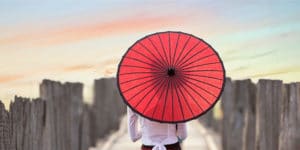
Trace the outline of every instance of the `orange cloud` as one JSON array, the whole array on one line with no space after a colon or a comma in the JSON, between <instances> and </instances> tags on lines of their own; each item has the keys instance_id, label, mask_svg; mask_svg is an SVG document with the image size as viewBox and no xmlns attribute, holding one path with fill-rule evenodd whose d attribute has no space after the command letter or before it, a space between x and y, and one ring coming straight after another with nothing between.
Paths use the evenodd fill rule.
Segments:
<instances>
[{"instance_id":1,"label":"orange cloud","mask_svg":"<svg viewBox=\"0 0 300 150\"><path fill-rule=\"evenodd\" d=\"M85 64L82 64L80 65L69 66L64 68L63 67L63 71L68 72L77 71L89 69L95 66L91 65Z\"/></svg>"},{"instance_id":2,"label":"orange cloud","mask_svg":"<svg viewBox=\"0 0 300 150\"><path fill-rule=\"evenodd\" d=\"M25 76L21 75L0 75L0 83L4 83L17 80L22 78Z\"/></svg>"},{"instance_id":3,"label":"orange cloud","mask_svg":"<svg viewBox=\"0 0 300 150\"><path fill-rule=\"evenodd\" d=\"M98 37L101 37L125 33L141 31L162 27L175 25L182 24L187 17L181 16L172 17L168 16L152 17L142 16L144 17L136 16L131 16L131 17L118 20L114 20L110 21L78 26L67 27L58 29L59 30L50 29L44 32L31 32L31 34L22 34L0 39L0 44L14 44L21 43L30 44L36 46L44 46L60 44L71 42Z\"/></svg>"}]
</instances>

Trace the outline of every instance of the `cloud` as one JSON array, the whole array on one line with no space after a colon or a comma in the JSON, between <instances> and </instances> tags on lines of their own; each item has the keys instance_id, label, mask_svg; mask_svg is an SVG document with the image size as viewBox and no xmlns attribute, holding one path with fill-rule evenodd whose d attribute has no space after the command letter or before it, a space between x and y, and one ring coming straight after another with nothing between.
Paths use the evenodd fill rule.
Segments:
<instances>
[{"instance_id":1,"label":"cloud","mask_svg":"<svg viewBox=\"0 0 300 150\"><path fill-rule=\"evenodd\" d=\"M62 70L65 72L70 72L77 71L86 70L94 67L94 65L86 64L80 64L78 65L68 66L63 68Z\"/></svg>"},{"instance_id":2,"label":"cloud","mask_svg":"<svg viewBox=\"0 0 300 150\"><path fill-rule=\"evenodd\" d=\"M5 83L13 81L20 79L24 77L24 75L0 75L0 83Z\"/></svg>"},{"instance_id":3,"label":"cloud","mask_svg":"<svg viewBox=\"0 0 300 150\"><path fill-rule=\"evenodd\" d=\"M96 23L94 22L88 24L75 26L66 26L62 28L57 29L53 29L49 28L49 29L43 32L35 32L33 31L26 34L20 34L10 37L0 38L0 45L9 45L18 44L22 43L34 46L45 46L61 44L94 38L111 36L126 33L142 31L163 27L181 24L187 18L182 16L171 17L167 16L142 16L144 17L136 16L130 16L130 17L119 19L101 22Z\"/></svg>"}]
</instances>

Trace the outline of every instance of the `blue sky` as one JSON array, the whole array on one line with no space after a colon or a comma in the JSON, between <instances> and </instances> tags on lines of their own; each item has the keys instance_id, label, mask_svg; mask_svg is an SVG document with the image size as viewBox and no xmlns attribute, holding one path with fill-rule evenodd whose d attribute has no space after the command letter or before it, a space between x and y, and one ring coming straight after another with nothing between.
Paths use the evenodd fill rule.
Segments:
<instances>
[{"instance_id":1,"label":"blue sky","mask_svg":"<svg viewBox=\"0 0 300 150\"><path fill-rule=\"evenodd\" d=\"M229 0L225 1L201 0L176 1L172 0L160 1L131 1L127 0L97 1L61 1L56 0L46 1L25 1L1 0L0 5L0 69L0 99L8 103L15 94L28 97L38 97L38 84L45 78L63 81L77 81L85 83L85 96L88 102L92 97L93 80L98 78L115 76L117 64L125 51L137 40L150 33L169 30L191 33L207 41L218 51L223 60L228 76L237 79L251 78L255 83L259 78L280 79L286 82L300 81L300 51L298 47L300 39L300 1L292 0L263 0L243 1Z\"/></svg>"}]
</instances>

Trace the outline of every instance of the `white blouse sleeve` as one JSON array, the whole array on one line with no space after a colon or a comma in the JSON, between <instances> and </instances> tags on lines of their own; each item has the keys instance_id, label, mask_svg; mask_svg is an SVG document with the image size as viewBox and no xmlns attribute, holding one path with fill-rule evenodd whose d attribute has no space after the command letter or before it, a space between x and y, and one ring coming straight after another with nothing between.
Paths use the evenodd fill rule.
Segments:
<instances>
[{"instance_id":1,"label":"white blouse sleeve","mask_svg":"<svg viewBox=\"0 0 300 150\"><path fill-rule=\"evenodd\" d=\"M186 123L178 123L177 126L177 136L181 139L179 140L183 140L186 139L187 135L187 127Z\"/></svg>"},{"instance_id":2,"label":"white blouse sleeve","mask_svg":"<svg viewBox=\"0 0 300 150\"><path fill-rule=\"evenodd\" d=\"M141 137L142 136L140 131L138 131L138 115L132 111L129 107L127 107L128 123L128 130L131 140L134 142L140 139Z\"/></svg>"}]
</instances>

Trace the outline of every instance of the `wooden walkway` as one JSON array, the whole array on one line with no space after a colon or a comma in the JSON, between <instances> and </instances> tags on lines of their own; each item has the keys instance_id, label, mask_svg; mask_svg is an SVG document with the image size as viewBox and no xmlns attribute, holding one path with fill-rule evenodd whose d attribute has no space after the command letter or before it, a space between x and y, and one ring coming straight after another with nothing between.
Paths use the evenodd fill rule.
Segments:
<instances>
[{"instance_id":1,"label":"wooden walkway","mask_svg":"<svg viewBox=\"0 0 300 150\"><path fill-rule=\"evenodd\" d=\"M183 150L220 150L220 136L216 134L210 130L203 127L198 121L195 120L188 123L188 138L184 141L182 146ZM111 134L106 140L99 141L96 147L88 149L91 150L121 150L119 149L126 150L139 150L141 145L141 144L140 140L134 143L130 141L130 139L127 130L127 125L125 117L122 122L122 124L120 130L116 132Z\"/></svg>"}]
</instances>

